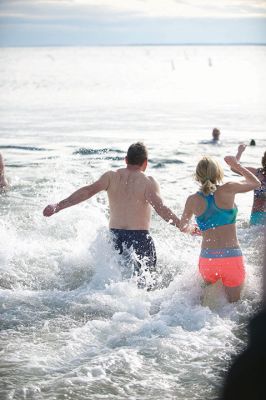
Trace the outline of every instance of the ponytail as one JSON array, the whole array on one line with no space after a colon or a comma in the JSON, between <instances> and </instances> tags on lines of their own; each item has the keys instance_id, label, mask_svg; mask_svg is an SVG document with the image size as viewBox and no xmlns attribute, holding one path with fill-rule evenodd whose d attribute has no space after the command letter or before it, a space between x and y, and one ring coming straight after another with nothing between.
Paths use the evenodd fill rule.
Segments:
<instances>
[{"instance_id":1,"label":"ponytail","mask_svg":"<svg viewBox=\"0 0 266 400\"><path fill-rule=\"evenodd\" d=\"M204 183L203 183L201 187L201 192L202 190L203 194L208 195L215 192L217 188L216 184L214 184L211 180L207 178Z\"/></svg>"}]
</instances>

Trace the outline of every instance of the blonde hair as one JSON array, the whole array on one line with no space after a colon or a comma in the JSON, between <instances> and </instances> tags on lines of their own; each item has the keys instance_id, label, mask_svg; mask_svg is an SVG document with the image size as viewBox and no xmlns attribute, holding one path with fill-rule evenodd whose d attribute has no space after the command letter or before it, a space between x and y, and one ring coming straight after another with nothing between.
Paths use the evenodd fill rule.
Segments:
<instances>
[{"instance_id":1,"label":"blonde hair","mask_svg":"<svg viewBox=\"0 0 266 400\"><path fill-rule=\"evenodd\" d=\"M218 183L222 182L224 174L223 170L218 161L208 156L204 156L199 162L196 168L196 179L201 185L201 191L206 195L213 193L216 191Z\"/></svg>"}]
</instances>

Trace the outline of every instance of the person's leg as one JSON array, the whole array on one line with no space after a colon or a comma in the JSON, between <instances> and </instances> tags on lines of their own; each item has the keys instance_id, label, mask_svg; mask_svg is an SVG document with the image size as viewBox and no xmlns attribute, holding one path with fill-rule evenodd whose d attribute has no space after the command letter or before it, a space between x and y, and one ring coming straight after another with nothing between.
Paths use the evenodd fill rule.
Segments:
<instances>
[{"instance_id":1,"label":"person's leg","mask_svg":"<svg viewBox=\"0 0 266 400\"><path fill-rule=\"evenodd\" d=\"M110 229L111 234L111 238L113 242L115 250L119 252L119 254L122 254L123 252L123 231L118 229Z\"/></svg>"},{"instance_id":2,"label":"person's leg","mask_svg":"<svg viewBox=\"0 0 266 400\"><path fill-rule=\"evenodd\" d=\"M241 293L243 286L245 278L245 270L243 256L240 256L224 258L223 260L223 265L221 271L222 280L227 298L230 303L240 300ZM238 251L241 252L240 248Z\"/></svg>"},{"instance_id":3,"label":"person's leg","mask_svg":"<svg viewBox=\"0 0 266 400\"><path fill-rule=\"evenodd\" d=\"M141 288L147 287L149 291L154 286L155 282L154 278L154 274L156 270L156 264L157 260L155 246L153 240L148 231L137 231L134 238L133 245L134 251L136 255L136 260L135 273L138 277L138 287Z\"/></svg>"},{"instance_id":4,"label":"person's leg","mask_svg":"<svg viewBox=\"0 0 266 400\"><path fill-rule=\"evenodd\" d=\"M238 302L236 301L240 300L241 292L243 285L239 285L241 286L232 287L224 286L225 291L227 298L230 303L234 302Z\"/></svg>"}]
</instances>

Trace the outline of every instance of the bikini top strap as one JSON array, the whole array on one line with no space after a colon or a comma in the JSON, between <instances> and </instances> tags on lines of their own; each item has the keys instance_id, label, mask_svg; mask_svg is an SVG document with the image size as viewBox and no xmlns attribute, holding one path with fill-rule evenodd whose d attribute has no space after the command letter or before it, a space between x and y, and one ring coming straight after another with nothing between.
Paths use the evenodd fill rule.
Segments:
<instances>
[{"instance_id":1,"label":"bikini top strap","mask_svg":"<svg viewBox=\"0 0 266 400\"><path fill-rule=\"evenodd\" d=\"M198 191L197 194L201 196L201 197L205 199L207 197L202 193L204 192Z\"/></svg>"},{"instance_id":2,"label":"bikini top strap","mask_svg":"<svg viewBox=\"0 0 266 400\"><path fill-rule=\"evenodd\" d=\"M203 192L199 191L196 193L199 194L205 201L209 206L210 204L215 202L214 200L214 196L212 194L206 195L203 194Z\"/></svg>"}]
</instances>

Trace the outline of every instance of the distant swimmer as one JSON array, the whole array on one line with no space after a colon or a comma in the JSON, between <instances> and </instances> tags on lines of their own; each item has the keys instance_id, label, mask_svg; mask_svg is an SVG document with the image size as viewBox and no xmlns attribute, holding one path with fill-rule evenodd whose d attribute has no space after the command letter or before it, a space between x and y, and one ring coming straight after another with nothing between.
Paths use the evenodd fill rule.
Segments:
<instances>
[{"instance_id":1,"label":"distant swimmer","mask_svg":"<svg viewBox=\"0 0 266 400\"><path fill-rule=\"evenodd\" d=\"M249 145L252 146L256 146L256 143L254 139L251 139Z\"/></svg>"},{"instance_id":2,"label":"distant swimmer","mask_svg":"<svg viewBox=\"0 0 266 400\"><path fill-rule=\"evenodd\" d=\"M6 178L5 173L5 166L2 154L0 152L0 189L5 189L9 187L9 184Z\"/></svg>"},{"instance_id":3,"label":"distant swimmer","mask_svg":"<svg viewBox=\"0 0 266 400\"><path fill-rule=\"evenodd\" d=\"M229 302L234 302L239 300L245 276L245 271L242 253L237 239L235 221L236 223L237 208L234 202L236 193L242 193L257 189L260 185L259 179L247 169L241 166L236 158L232 156L228 156L224 159L230 167L235 170L244 177L244 181L240 182L222 182L224 174L221 166L216 160L210 157L203 157L199 162L196 168L196 179L200 184L200 190L187 198L180 224L180 229L185 232L190 221L193 215L195 215L197 223L202 233L202 247L199 260L199 271L203 279L206 284L213 284L221 280Z\"/></svg>"},{"instance_id":4,"label":"distant swimmer","mask_svg":"<svg viewBox=\"0 0 266 400\"><path fill-rule=\"evenodd\" d=\"M43 212L44 216L49 217L65 208L73 206L90 198L101 191L107 191L109 203L110 211L109 227L114 241L115 247L120 253L126 253L129 248L133 249L137 257L135 264L135 271L137 275L142 275L141 267L144 262L147 269L153 273L156 266L156 252L153 240L149 232L151 219L151 208L153 207L157 214L166 221L179 228L180 220L171 209L166 206L161 198L159 185L154 178L145 174L148 161L148 154L146 146L141 141L133 144L129 147L125 158L126 166L115 171L107 171L95 182L90 185L81 188L65 199L56 204L48 205Z\"/></svg>"},{"instance_id":5,"label":"distant swimmer","mask_svg":"<svg viewBox=\"0 0 266 400\"><path fill-rule=\"evenodd\" d=\"M204 140L199 143L204 144L216 144L214 145L220 144L220 137L221 133L219 129L218 128L214 128L212 131L212 139L210 140Z\"/></svg>"},{"instance_id":6,"label":"distant swimmer","mask_svg":"<svg viewBox=\"0 0 266 400\"><path fill-rule=\"evenodd\" d=\"M255 188L252 208L250 219L250 225L266 225L266 150L262 157L261 163L262 167L258 168L252 167L247 167L247 169L255 175L259 179L260 183L260 187ZM236 155L237 160L240 161L241 157L247 146L243 144L238 146L238 151ZM231 168L233 171L239 173L235 169Z\"/></svg>"},{"instance_id":7,"label":"distant swimmer","mask_svg":"<svg viewBox=\"0 0 266 400\"><path fill-rule=\"evenodd\" d=\"M219 142L221 133L219 129L218 128L214 128L212 132L212 141L213 143L217 143Z\"/></svg>"}]
</instances>

